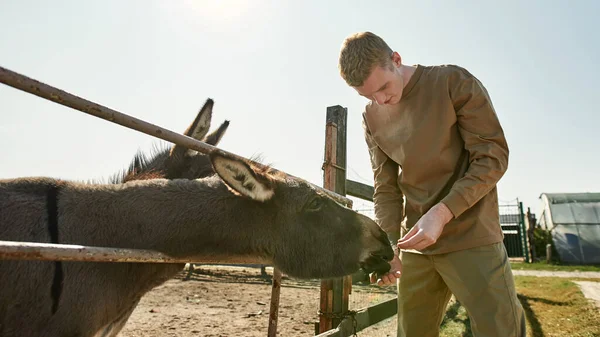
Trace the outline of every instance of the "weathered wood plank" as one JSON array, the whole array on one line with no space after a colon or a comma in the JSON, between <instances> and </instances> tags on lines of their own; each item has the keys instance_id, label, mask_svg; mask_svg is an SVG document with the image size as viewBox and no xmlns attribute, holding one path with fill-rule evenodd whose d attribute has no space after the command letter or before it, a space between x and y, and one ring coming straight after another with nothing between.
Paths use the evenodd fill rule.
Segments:
<instances>
[{"instance_id":1,"label":"weathered wood plank","mask_svg":"<svg viewBox=\"0 0 600 337\"><path fill-rule=\"evenodd\" d=\"M374 187L369 185L354 181L350 180L346 180L346 194L352 196L366 200L373 201Z\"/></svg>"},{"instance_id":2,"label":"weathered wood plank","mask_svg":"<svg viewBox=\"0 0 600 337\"><path fill-rule=\"evenodd\" d=\"M208 264L212 263L217 264L254 264L264 262L252 257L238 257L218 256L190 261L190 258L181 258L173 257L157 251L140 249L133 249L87 246L67 244L56 244L29 242L0 241L0 260L31 260L54 261L104 262L127 263L187 263Z\"/></svg>"},{"instance_id":3,"label":"weathered wood plank","mask_svg":"<svg viewBox=\"0 0 600 337\"><path fill-rule=\"evenodd\" d=\"M394 298L360 310L354 315L357 322L356 333L378 323L397 314L397 298ZM354 324L351 317L347 317L334 329L325 332L317 335L314 337L341 337L352 336L354 332Z\"/></svg>"},{"instance_id":4,"label":"weathered wood plank","mask_svg":"<svg viewBox=\"0 0 600 337\"><path fill-rule=\"evenodd\" d=\"M273 272L272 285L271 301L270 306L269 319L268 332L267 337L277 337L278 313L281 287L282 275L281 271L277 268L274 268Z\"/></svg>"},{"instance_id":5,"label":"weathered wood plank","mask_svg":"<svg viewBox=\"0 0 600 337\"><path fill-rule=\"evenodd\" d=\"M327 108L324 165L324 188L343 196L345 195L346 185L346 131L347 109L338 105L336 106L331 106ZM349 297L351 286L351 276L322 281L321 286L321 294L320 309L322 314L319 319L319 332L323 332L331 329L336 326L341 322L341 318L333 318L329 315L334 314L340 315L348 310Z\"/></svg>"}]
</instances>

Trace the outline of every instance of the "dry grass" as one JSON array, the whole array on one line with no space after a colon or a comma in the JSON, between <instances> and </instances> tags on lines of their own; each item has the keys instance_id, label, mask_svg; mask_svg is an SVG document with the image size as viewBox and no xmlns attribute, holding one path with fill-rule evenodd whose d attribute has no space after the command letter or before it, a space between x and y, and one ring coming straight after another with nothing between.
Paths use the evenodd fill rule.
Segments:
<instances>
[{"instance_id":1,"label":"dry grass","mask_svg":"<svg viewBox=\"0 0 600 337\"><path fill-rule=\"evenodd\" d=\"M517 276L515 278L519 298L526 312L528 337L552 337L556 336L583 337L600 336L600 311L596 308L585 298L576 284L564 278ZM440 336L445 337L461 336L465 337L472 336L470 329L470 323L465 310L459 303L452 301L449 306L443 322Z\"/></svg>"}]
</instances>

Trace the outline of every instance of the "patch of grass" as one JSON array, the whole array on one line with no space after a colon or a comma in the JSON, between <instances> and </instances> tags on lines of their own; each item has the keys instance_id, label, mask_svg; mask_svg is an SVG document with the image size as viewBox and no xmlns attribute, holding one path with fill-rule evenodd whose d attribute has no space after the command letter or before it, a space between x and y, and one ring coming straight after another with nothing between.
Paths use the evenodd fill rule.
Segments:
<instances>
[{"instance_id":1,"label":"patch of grass","mask_svg":"<svg viewBox=\"0 0 600 337\"><path fill-rule=\"evenodd\" d=\"M471 330L470 321L465 309L461 304L452 297L451 301L448 305L446 313L442 321L441 326L440 333L440 337L473 336Z\"/></svg>"},{"instance_id":2,"label":"patch of grass","mask_svg":"<svg viewBox=\"0 0 600 337\"><path fill-rule=\"evenodd\" d=\"M531 263L515 262L511 262L511 266L513 270L534 270L557 271L587 271L600 272L600 265L566 265L541 262Z\"/></svg>"},{"instance_id":3,"label":"patch of grass","mask_svg":"<svg viewBox=\"0 0 600 337\"><path fill-rule=\"evenodd\" d=\"M516 276L515 280L519 299L524 308L527 322L527 337L552 337L556 336L585 337L595 337L600 336L600 311L584 297L577 285L565 278L545 277ZM464 308L457 302L451 301L449 305L441 327L440 337L453 337L457 336L468 337L473 336L470 327L470 321Z\"/></svg>"},{"instance_id":4,"label":"patch of grass","mask_svg":"<svg viewBox=\"0 0 600 337\"><path fill-rule=\"evenodd\" d=\"M568 279L571 281L583 281L596 282L600 282L600 278L594 278L576 277L569 277Z\"/></svg>"}]
</instances>

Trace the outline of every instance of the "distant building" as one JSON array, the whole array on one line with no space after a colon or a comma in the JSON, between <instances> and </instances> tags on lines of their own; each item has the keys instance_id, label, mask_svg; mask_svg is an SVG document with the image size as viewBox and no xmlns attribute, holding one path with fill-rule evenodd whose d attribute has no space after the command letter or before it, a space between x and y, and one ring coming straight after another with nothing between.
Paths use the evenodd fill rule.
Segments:
<instances>
[{"instance_id":1,"label":"distant building","mask_svg":"<svg viewBox=\"0 0 600 337\"><path fill-rule=\"evenodd\" d=\"M576 264L600 264L600 193L543 193L539 196L543 204L542 212L538 221L540 227L551 231L553 242L561 262Z\"/></svg>"}]
</instances>

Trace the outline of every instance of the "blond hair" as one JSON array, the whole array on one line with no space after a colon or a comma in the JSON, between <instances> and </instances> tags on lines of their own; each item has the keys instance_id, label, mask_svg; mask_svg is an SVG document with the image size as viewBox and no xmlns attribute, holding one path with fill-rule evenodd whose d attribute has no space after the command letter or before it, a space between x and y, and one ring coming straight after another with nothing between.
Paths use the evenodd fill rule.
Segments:
<instances>
[{"instance_id":1,"label":"blond hair","mask_svg":"<svg viewBox=\"0 0 600 337\"><path fill-rule=\"evenodd\" d=\"M364 82L376 66L387 67L392 67L391 57L394 52L382 38L371 32L360 32L348 36L344 41L340 52L338 65L341 77L345 80L348 85L355 87L362 86Z\"/></svg>"}]
</instances>

